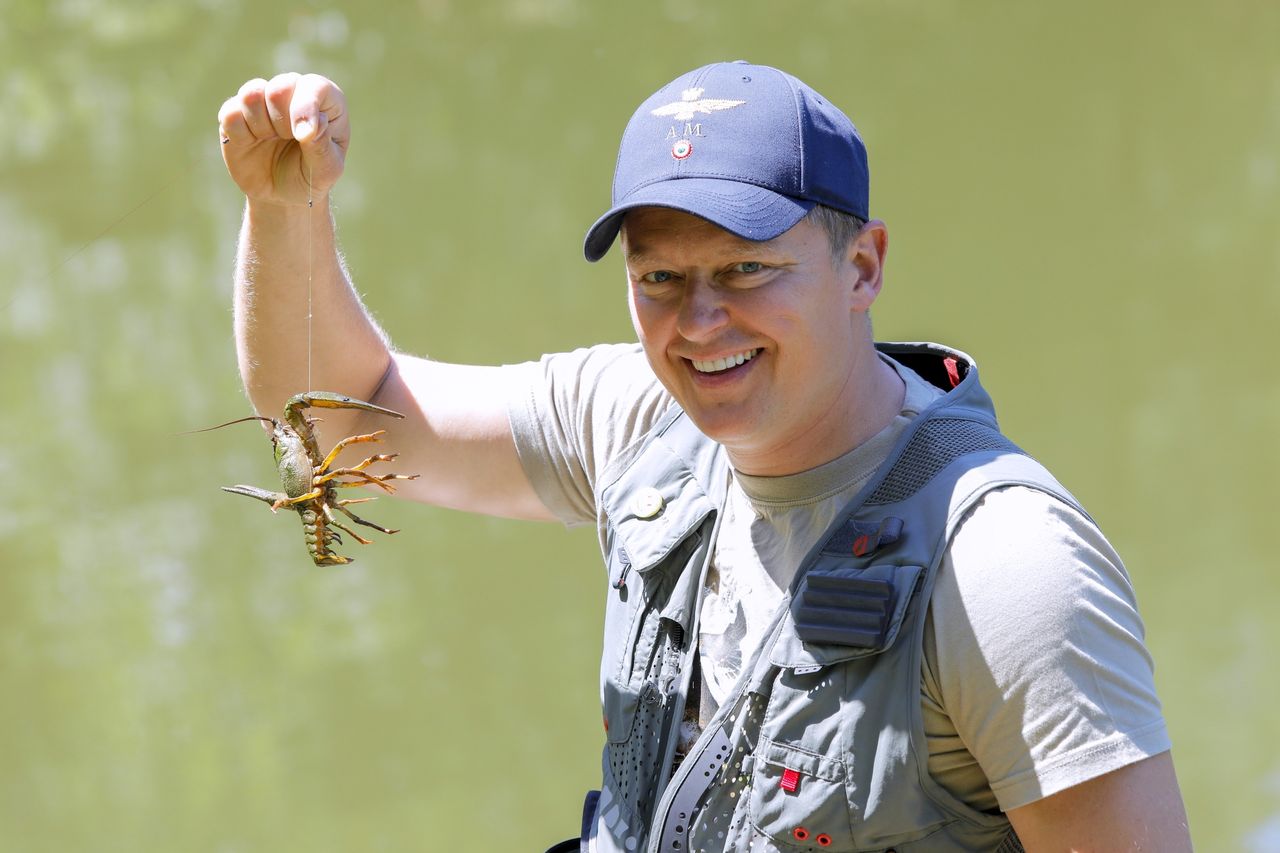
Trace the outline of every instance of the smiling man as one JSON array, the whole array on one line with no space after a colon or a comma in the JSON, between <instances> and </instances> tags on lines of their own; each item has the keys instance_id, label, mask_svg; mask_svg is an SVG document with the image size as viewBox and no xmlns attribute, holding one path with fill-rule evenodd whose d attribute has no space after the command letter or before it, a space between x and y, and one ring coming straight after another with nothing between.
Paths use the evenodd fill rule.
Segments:
<instances>
[{"instance_id":1,"label":"smiling man","mask_svg":"<svg viewBox=\"0 0 1280 853\"><path fill-rule=\"evenodd\" d=\"M867 224L837 259L824 228L804 219L773 239L751 243L695 215L671 208L643 207L628 210L622 240L629 278L631 315L651 368L699 429L725 447L736 471L761 476L780 476L814 468L870 438L900 409L904 385L892 368L876 356L868 323L862 321L880 289L880 267L887 235L882 223Z\"/></svg>"},{"instance_id":2,"label":"smiling man","mask_svg":"<svg viewBox=\"0 0 1280 853\"><path fill-rule=\"evenodd\" d=\"M223 158L248 199L236 276L236 328L242 374L258 411L278 411L306 351L298 336L280 333L307 305L307 246L321 258L313 277L315 339L344 341L313 359L314 382L408 414L388 431L406 469L424 473L401 493L428 503L506 516L598 525L607 595L601 686L606 741L601 789L587 797L582 836L555 849L593 851L1179 851L1191 848L1140 618L1122 562L1077 502L1052 476L1001 433L970 357L937 344L876 344L868 314L882 287L888 230L869 215L867 153L850 119L804 83L771 67L723 62L684 74L642 103L623 134L611 208L589 230L584 251L595 262L620 243L638 344L602 345L499 369L442 364L395 352L360 304L337 256L326 196L342 172L350 131L344 96L328 79L290 74L247 83L220 111ZM336 436L361 428L354 414L324 423Z\"/></svg>"}]
</instances>

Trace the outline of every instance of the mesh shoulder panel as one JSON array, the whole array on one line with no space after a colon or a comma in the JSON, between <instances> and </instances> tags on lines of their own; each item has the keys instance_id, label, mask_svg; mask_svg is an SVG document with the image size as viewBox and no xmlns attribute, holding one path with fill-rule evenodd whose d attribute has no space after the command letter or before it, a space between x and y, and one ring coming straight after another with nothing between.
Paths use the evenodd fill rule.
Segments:
<instances>
[{"instance_id":1,"label":"mesh shoulder panel","mask_svg":"<svg viewBox=\"0 0 1280 853\"><path fill-rule=\"evenodd\" d=\"M925 486L944 468L956 459L970 453L996 450L1022 454L1024 452L995 429L979 422L964 418L943 418L930 419L919 428L882 482L866 501L866 505L884 505L907 499Z\"/></svg>"},{"instance_id":2,"label":"mesh shoulder panel","mask_svg":"<svg viewBox=\"0 0 1280 853\"><path fill-rule=\"evenodd\" d=\"M1025 853L1025 850L1014 830L1010 829L1008 834L996 850L995 853Z\"/></svg>"}]
</instances>

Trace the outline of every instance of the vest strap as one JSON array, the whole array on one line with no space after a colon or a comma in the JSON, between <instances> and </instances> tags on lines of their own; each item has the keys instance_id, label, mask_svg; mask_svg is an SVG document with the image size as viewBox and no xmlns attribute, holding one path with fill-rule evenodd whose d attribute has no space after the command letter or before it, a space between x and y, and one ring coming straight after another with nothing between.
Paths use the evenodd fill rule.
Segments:
<instances>
[{"instance_id":1,"label":"vest strap","mask_svg":"<svg viewBox=\"0 0 1280 853\"><path fill-rule=\"evenodd\" d=\"M659 851L679 851L683 853L688 850L687 837L700 800L717 776L720 769L732 755L732 743L722 727L717 727L710 743L698 753L693 765L683 778L666 813L661 833Z\"/></svg>"}]
</instances>

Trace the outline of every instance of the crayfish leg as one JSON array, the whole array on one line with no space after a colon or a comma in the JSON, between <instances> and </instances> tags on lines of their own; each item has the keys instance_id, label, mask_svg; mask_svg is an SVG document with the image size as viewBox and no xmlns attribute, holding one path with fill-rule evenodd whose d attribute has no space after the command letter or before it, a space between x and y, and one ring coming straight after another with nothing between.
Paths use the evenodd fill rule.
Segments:
<instances>
[{"instance_id":1,"label":"crayfish leg","mask_svg":"<svg viewBox=\"0 0 1280 853\"><path fill-rule=\"evenodd\" d=\"M328 505L324 505L324 511L331 525L351 535L355 540L364 545L373 544L371 540L366 539L362 537L349 528L337 521Z\"/></svg>"},{"instance_id":2,"label":"crayfish leg","mask_svg":"<svg viewBox=\"0 0 1280 853\"><path fill-rule=\"evenodd\" d=\"M377 477L363 472L346 469L337 469L324 477L322 482L329 482L330 478L340 476L352 476L359 479L348 481L335 481L331 484L338 487L347 487L365 485L372 485L377 486L389 493L393 493L395 488L382 481L384 477ZM393 475L385 475L389 478Z\"/></svg>"},{"instance_id":3,"label":"crayfish leg","mask_svg":"<svg viewBox=\"0 0 1280 853\"><path fill-rule=\"evenodd\" d=\"M287 506L292 506L310 501L320 497L324 493L324 489L313 489L313 490L297 497L290 497L283 495L273 503L272 507L273 511Z\"/></svg>"},{"instance_id":4,"label":"crayfish leg","mask_svg":"<svg viewBox=\"0 0 1280 853\"><path fill-rule=\"evenodd\" d=\"M376 462L389 461L396 459L399 454L379 454L367 458L356 465L338 469L323 474L314 479L316 484L327 482L338 476L349 474L355 474L363 471L370 465ZM322 465L318 471L323 471L325 466Z\"/></svg>"},{"instance_id":5,"label":"crayfish leg","mask_svg":"<svg viewBox=\"0 0 1280 853\"><path fill-rule=\"evenodd\" d=\"M340 504L336 508L358 524L370 527L386 534L393 534L399 532L397 529L389 529L377 524L364 519L356 515L348 510Z\"/></svg>"},{"instance_id":6,"label":"crayfish leg","mask_svg":"<svg viewBox=\"0 0 1280 853\"><path fill-rule=\"evenodd\" d=\"M325 472L343 449L353 444L369 442L381 442L381 436L385 434L386 430L378 430L372 433L345 437L337 443L317 468L317 472ZM377 457L374 457L361 464L367 464Z\"/></svg>"},{"instance_id":7,"label":"crayfish leg","mask_svg":"<svg viewBox=\"0 0 1280 853\"><path fill-rule=\"evenodd\" d=\"M405 475L401 474L387 474L375 476L376 481L384 482L390 480L415 480L420 478L420 474Z\"/></svg>"}]
</instances>

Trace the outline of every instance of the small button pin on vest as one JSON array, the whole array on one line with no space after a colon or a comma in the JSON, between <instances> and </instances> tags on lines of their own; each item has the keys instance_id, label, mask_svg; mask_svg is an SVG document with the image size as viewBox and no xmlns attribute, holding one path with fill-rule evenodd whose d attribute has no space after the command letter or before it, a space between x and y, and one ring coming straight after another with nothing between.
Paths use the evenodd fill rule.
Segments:
<instances>
[{"instance_id":1,"label":"small button pin on vest","mask_svg":"<svg viewBox=\"0 0 1280 853\"><path fill-rule=\"evenodd\" d=\"M881 549L899 542L904 536L904 523L901 518L889 516L877 522L860 522L851 517L823 544L823 553L844 557L850 555L861 558L869 556Z\"/></svg>"},{"instance_id":2,"label":"small button pin on vest","mask_svg":"<svg viewBox=\"0 0 1280 853\"><path fill-rule=\"evenodd\" d=\"M797 770L789 768L785 768L780 783L780 787L785 791L789 793L794 793L797 791L800 779L800 775Z\"/></svg>"},{"instance_id":3,"label":"small button pin on vest","mask_svg":"<svg viewBox=\"0 0 1280 853\"><path fill-rule=\"evenodd\" d=\"M797 841L804 842L808 840L810 836L810 833L808 829L802 826L797 826L792 831L792 835Z\"/></svg>"},{"instance_id":4,"label":"small button pin on vest","mask_svg":"<svg viewBox=\"0 0 1280 853\"><path fill-rule=\"evenodd\" d=\"M643 519L649 519L658 515L664 507L665 503L663 496L656 488L647 487L638 491L632 500L631 508L636 517Z\"/></svg>"},{"instance_id":5,"label":"small button pin on vest","mask_svg":"<svg viewBox=\"0 0 1280 853\"><path fill-rule=\"evenodd\" d=\"M825 833L821 833L815 837L815 841L819 847L827 847L831 845L832 841L831 837Z\"/></svg>"},{"instance_id":6,"label":"small button pin on vest","mask_svg":"<svg viewBox=\"0 0 1280 853\"><path fill-rule=\"evenodd\" d=\"M852 549L854 556L864 556L880 548L897 542L902 536L903 524L902 519L890 516L883 519L878 527L873 533L860 535L854 541Z\"/></svg>"}]
</instances>

